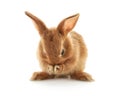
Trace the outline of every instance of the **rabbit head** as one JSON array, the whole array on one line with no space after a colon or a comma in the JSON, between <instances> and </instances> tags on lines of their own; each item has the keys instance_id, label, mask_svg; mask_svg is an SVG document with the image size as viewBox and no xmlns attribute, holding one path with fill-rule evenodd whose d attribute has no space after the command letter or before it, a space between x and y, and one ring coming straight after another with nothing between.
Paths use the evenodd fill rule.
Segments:
<instances>
[{"instance_id":1,"label":"rabbit head","mask_svg":"<svg viewBox=\"0 0 120 96\"><path fill-rule=\"evenodd\" d=\"M39 33L41 37L41 43L40 41L42 48L42 50L41 48L43 54L44 54L47 59L49 59L49 64L53 64L52 65L61 63L71 55L72 55L72 44L70 38L68 38L68 33L71 32L75 25L78 19L79 15L79 14L74 15L64 19L58 24L57 28L47 28L46 26L39 18L28 12L25 12L26 15L32 19L35 25L35 26Z\"/></svg>"}]
</instances>

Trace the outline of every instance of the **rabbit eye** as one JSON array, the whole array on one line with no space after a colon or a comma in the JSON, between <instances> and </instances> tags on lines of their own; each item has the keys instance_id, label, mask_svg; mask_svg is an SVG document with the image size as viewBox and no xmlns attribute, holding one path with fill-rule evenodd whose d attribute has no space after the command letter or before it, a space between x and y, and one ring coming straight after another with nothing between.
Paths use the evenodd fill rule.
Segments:
<instances>
[{"instance_id":1,"label":"rabbit eye","mask_svg":"<svg viewBox=\"0 0 120 96\"><path fill-rule=\"evenodd\" d=\"M65 49L62 49L61 54L61 56L63 56L65 51L63 50Z\"/></svg>"}]
</instances>

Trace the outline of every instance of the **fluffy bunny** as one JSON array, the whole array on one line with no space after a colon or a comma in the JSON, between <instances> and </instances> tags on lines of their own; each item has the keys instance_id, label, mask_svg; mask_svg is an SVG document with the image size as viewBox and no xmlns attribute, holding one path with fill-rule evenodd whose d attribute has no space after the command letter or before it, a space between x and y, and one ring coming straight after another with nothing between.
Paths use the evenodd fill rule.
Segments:
<instances>
[{"instance_id":1,"label":"fluffy bunny","mask_svg":"<svg viewBox=\"0 0 120 96\"><path fill-rule=\"evenodd\" d=\"M76 14L67 18L63 19L56 28L50 28L48 29L44 23L37 17L30 13L26 11L25 14L32 19L34 23L37 30L38 30L40 37L41 35L41 40L40 40L37 53L38 59L40 63L41 69L42 67L42 72L34 72L31 78L31 80L40 80L49 79L57 77L69 77L73 79L85 81L91 81L93 80L91 76L88 73L84 72L85 64L87 56L87 49L83 39L82 36L72 30L76 24L77 21L79 17L79 14Z\"/></svg>"}]
</instances>

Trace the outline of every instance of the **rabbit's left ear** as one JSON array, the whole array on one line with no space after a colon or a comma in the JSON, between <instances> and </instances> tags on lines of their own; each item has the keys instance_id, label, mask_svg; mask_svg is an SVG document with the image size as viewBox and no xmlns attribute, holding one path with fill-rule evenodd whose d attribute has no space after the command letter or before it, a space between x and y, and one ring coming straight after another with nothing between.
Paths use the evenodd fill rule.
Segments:
<instances>
[{"instance_id":1,"label":"rabbit's left ear","mask_svg":"<svg viewBox=\"0 0 120 96\"><path fill-rule=\"evenodd\" d=\"M75 15L69 17L64 19L64 20L61 21L57 28L59 32L63 35L66 35L73 29L77 22L79 17L79 14L75 14Z\"/></svg>"},{"instance_id":2,"label":"rabbit's left ear","mask_svg":"<svg viewBox=\"0 0 120 96\"><path fill-rule=\"evenodd\" d=\"M46 26L42 21L41 19L40 21L40 19L29 12L25 11L25 14L33 20L36 28L41 36L42 36L45 31L48 30Z\"/></svg>"}]
</instances>

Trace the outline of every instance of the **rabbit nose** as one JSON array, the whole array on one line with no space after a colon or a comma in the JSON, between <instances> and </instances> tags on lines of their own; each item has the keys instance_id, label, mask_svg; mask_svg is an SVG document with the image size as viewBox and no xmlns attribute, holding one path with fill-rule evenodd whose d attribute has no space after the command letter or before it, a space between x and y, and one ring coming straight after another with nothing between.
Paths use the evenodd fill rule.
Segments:
<instances>
[{"instance_id":1,"label":"rabbit nose","mask_svg":"<svg viewBox=\"0 0 120 96\"><path fill-rule=\"evenodd\" d=\"M60 58L56 56L51 56L53 57L49 57L50 62L51 60L51 64L55 65L53 64L58 64L58 63L60 60Z\"/></svg>"}]
</instances>

